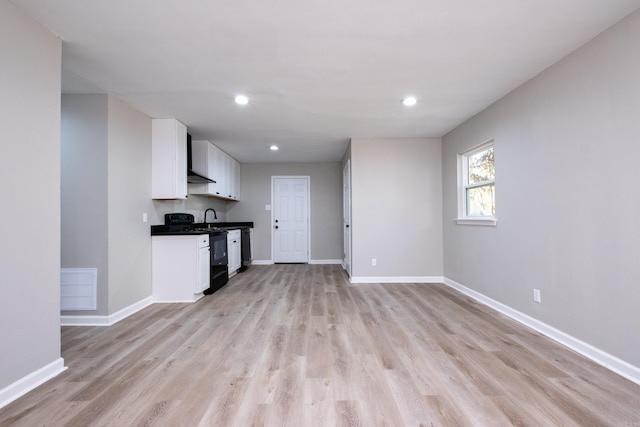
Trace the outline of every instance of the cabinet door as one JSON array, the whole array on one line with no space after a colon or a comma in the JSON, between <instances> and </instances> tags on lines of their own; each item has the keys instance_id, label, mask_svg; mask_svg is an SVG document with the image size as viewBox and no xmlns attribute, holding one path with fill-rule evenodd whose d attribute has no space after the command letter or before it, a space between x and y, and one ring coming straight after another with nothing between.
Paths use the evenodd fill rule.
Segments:
<instances>
[{"instance_id":1,"label":"cabinet door","mask_svg":"<svg viewBox=\"0 0 640 427\"><path fill-rule=\"evenodd\" d=\"M209 260L204 253L200 253L199 243L200 235L177 235L173 236L152 236L152 285L154 302L192 302L203 296L199 286L204 286L203 274L204 270L203 265L209 267Z\"/></svg>"},{"instance_id":2,"label":"cabinet door","mask_svg":"<svg viewBox=\"0 0 640 427\"><path fill-rule=\"evenodd\" d=\"M232 158L231 163L230 179L231 185L230 194L232 199L237 200L239 199L240 181L240 165L238 161Z\"/></svg>"},{"instance_id":3,"label":"cabinet door","mask_svg":"<svg viewBox=\"0 0 640 427\"><path fill-rule=\"evenodd\" d=\"M233 230L228 232L228 263L229 273L232 274L236 272L241 266L241 250L240 239L241 237L240 230Z\"/></svg>"},{"instance_id":4,"label":"cabinet door","mask_svg":"<svg viewBox=\"0 0 640 427\"><path fill-rule=\"evenodd\" d=\"M210 142L205 140L199 140L197 141L192 141L192 167L194 171L215 181L215 183L203 184L191 184L188 189L191 194L207 195L232 200L239 200L240 178L240 163L234 159Z\"/></svg>"},{"instance_id":5,"label":"cabinet door","mask_svg":"<svg viewBox=\"0 0 640 427\"><path fill-rule=\"evenodd\" d=\"M221 150L219 148L216 153L215 161L216 179L218 183L216 187L216 195L227 198L228 193L228 186L227 169L228 171L227 161L228 155Z\"/></svg>"},{"instance_id":6,"label":"cabinet door","mask_svg":"<svg viewBox=\"0 0 640 427\"><path fill-rule=\"evenodd\" d=\"M196 293L202 292L210 287L210 247L204 247L199 249L198 260L198 280L195 292Z\"/></svg>"},{"instance_id":7,"label":"cabinet door","mask_svg":"<svg viewBox=\"0 0 640 427\"><path fill-rule=\"evenodd\" d=\"M192 143L192 170L197 173L210 179L216 180L213 172L215 160L215 151L216 147L207 140L194 140ZM189 194L208 195L215 195L216 187L217 183L193 183L189 185Z\"/></svg>"},{"instance_id":8,"label":"cabinet door","mask_svg":"<svg viewBox=\"0 0 640 427\"><path fill-rule=\"evenodd\" d=\"M232 199L233 185L232 175L233 171L233 160L230 156L226 155L225 162L225 170L226 190L225 197Z\"/></svg>"},{"instance_id":9,"label":"cabinet door","mask_svg":"<svg viewBox=\"0 0 640 427\"><path fill-rule=\"evenodd\" d=\"M204 140L192 140L191 145L192 161L191 165L191 169L195 172L203 176L208 177L208 149L211 142Z\"/></svg>"},{"instance_id":10,"label":"cabinet door","mask_svg":"<svg viewBox=\"0 0 640 427\"><path fill-rule=\"evenodd\" d=\"M187 155L186 151L187 131L186 126L174 119L152 119L152 199L187 199Z\"/></svg>"}]
</instances>

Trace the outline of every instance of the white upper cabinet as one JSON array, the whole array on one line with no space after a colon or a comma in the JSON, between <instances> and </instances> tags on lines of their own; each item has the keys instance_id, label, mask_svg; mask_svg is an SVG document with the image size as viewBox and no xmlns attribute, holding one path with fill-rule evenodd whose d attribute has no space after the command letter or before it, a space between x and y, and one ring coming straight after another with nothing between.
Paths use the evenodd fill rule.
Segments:
<instances>
[{"instance_id":1,"label":"white upper cabinet","mask_svg":"<svg viewBox=\"0 0 640 427\"><path fill-rule=\"evenodd\" d=\"M215 181L215 183L203 184L189 184L189 194L206 195L216 197L228 200L239 200L240 167L237 161L208 141L202 140L192 141L192 166L193 170Z\"/></svg>"},{"instance_id":2,"label":"white upper cabinet","mask_svg":"<svg viewBox=\"0 0 640 427\"><path fill-rule=\"evenodd\" d=\"M219 195L220 182L218 177L219 173L215 165L216 156L220 150L208 141L204 140L194 140L191 142L192 150L192 169L193 171L214 181L213 183L209 183L189 184L189 194L208 195Z\"/></svg>"},{"instance_id":3,"label":"white upper cabinet","mask_svg":"<svg viewBox=\"0 0 640 427\"><path fill-rule=\"evenodd\" d=\"M229 172L230 192L229 190L230 198L235 200L239 200L240 180L240 165L238 161L232 158L231 161L231 167Z\"/></svg>"},{"instance_id":4,"label":"white upper cabinet","mask_svg":"<svg viewBox=\"0 0 640 427\"><path fill-rule=\"evenodd\" d=\"M175 119L152 119L152 199L187 199L187 188L187 129L185 125Z\"/></svg>"},{"instance_id":5,"label":"white upper cabinet","mask_svg":"<svg viewBox=\"0 0 640 427\"><path fill-rule=\"evenodd\" d=\"M207 178L212 179L209 175L210 171L208 166L209 162L210 151L212 151L212 145L207 141L193 141L192 139L191 146L192 160L191 169L198 174Z\"/></svg>"}]
</instances>

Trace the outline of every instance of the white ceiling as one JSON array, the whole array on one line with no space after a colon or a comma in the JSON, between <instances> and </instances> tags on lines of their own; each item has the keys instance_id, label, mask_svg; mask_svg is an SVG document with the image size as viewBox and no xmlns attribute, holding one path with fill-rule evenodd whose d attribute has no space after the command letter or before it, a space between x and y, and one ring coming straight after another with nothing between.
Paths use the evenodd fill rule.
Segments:
<instances>
[{"instance_id":1,"label":"white ceiling","mask_svg":"<svg viewBox=\"0 0 640 427\"><path fill-rule=\"evenodd\" d=\"M195 139L209 139L241 162L290 162L339 161L351 137L440 137L640 7L640 0L211 0L11 0L16 5L63 39L63 91L67 93L111 93L153 118L175 117L186 124ZM407 109L400 100L409 93L419 98L416 106ZM247 94L251 104L240 108L232 100L239 93ZM282 149L272 153L268 147L275 142Z\"/></svg>"}]
</instances>

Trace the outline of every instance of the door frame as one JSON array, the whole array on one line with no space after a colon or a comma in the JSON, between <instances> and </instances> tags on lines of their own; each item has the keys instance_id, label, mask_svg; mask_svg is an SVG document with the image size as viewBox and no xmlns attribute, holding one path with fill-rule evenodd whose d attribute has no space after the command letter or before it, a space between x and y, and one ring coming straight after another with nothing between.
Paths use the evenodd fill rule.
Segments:
<instances>
[{"instance_id":1,"label":"door frame","mask_svg":"<svg viewBox=\"0 0 640 427\"><path fill-rule=\"evenodd\" d=\"M307 224L307 263L311 263L311 235L310 231L311 225L311 197L310 176L288 175L276 175L271 177L271 212L270 225L271 247L271 264L275 264L275 246L274 219L275 205L275 183L277 179L302 179L306 180L307 198L307 216L306 220Z\"/></svg>"},{"instance_id":2,"label":"door frame","mask_svg":"<svg viewBox=\"0 0 640 427\"><path fill-rule=\"evenodd\" d=\"M343 269L347 272L348 276L351 277L352 265L352 226L351 197L351 174L350 159L347 159L343 168L343 219L342 223L343 229L343 246L344 254L342 264ZM348 194L345 194L345 177L347 181ZM346 241L344 238L345 234L347 237ZM345 216L347 217L345 223Z\"/></svg>"}]
</instances>

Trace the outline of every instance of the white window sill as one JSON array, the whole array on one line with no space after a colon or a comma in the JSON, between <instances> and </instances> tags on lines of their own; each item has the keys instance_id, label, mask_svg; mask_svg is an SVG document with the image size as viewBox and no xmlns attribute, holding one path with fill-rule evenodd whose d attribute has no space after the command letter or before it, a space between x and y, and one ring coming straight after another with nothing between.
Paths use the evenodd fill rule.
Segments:
<instances>
[{"instance_id":1,"label":"white window sill","mask_svg":"<svg viewBox=\"0 0 640 427\"><path fill-rule=\"evenodd\" d=\"M463 225L484 226L497 226L497 218L493 217L483 217L481 218L457 218L453 220L457 225Z\"/></svg>"}]
</instances>

